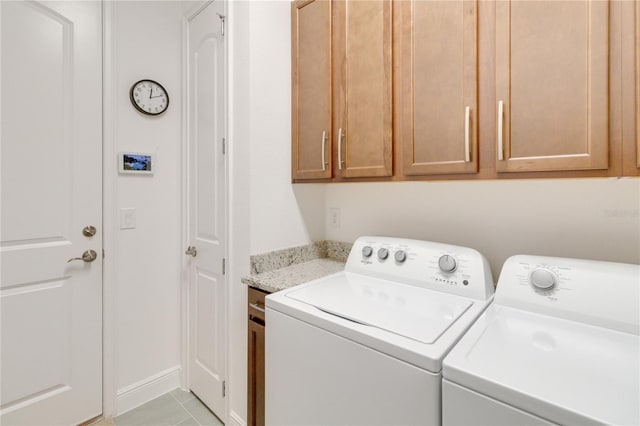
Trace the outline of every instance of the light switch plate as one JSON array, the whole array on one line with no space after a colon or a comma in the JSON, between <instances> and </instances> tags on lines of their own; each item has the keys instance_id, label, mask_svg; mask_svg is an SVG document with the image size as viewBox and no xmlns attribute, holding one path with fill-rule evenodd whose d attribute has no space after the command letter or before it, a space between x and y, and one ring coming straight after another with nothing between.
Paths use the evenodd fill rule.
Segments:
<instances>
[{"instance_id":1,"label":"light switch plate","mask_svg":"<svg viewBox=\"0 0 640 426\"><path fill-rule=\"evenodd\" d=\"M136 208L120 208L120 229L132 229L136 228Z\"/></svg>"}]
</instances>

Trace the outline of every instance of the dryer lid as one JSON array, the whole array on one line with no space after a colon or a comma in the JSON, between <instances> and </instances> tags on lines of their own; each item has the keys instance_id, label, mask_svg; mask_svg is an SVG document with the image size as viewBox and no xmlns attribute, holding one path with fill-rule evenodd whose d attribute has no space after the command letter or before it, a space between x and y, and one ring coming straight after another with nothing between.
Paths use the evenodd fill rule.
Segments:
<instances>
[{"instance_id":1,"label":"dryer lid","mask_svg":"<svg viewBox=\"0 0 640 426\"><path fill-rule=\"evenodd\" d=\"M559 424L640 424L638 405L640 398L640 338L636 335L493 304L488 308L445 358L443 366L443 378Z\"/></svg>"},{"instance_id":2,"label":"dryer lid","mask_svg":"<svg viewBox=\"0 0 640 426\"><path fill-rule=\"evenodd\" d=\"M310 305L330 314L405 337L426 344L432 344L474 303L470 300L453 295L388 281L352 274L342 274L331 279L287 293L287 297Z\"/></svg>"}]
</instances>

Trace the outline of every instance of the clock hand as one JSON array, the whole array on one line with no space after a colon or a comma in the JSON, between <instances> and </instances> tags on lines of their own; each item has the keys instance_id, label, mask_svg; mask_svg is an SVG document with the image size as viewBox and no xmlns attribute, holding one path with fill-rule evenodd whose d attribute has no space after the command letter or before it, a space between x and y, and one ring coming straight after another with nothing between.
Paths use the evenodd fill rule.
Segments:
<instances>
[{"instance_id":1,"label":"clock hand","mask_svg":"<svg viewBox=\"0 0 640 426\"><path fill-rule=\"evenodd\" d=\"M149 99L153 98L152 97L153 87L150 87L150 94Z\"/></svg>"}]
</instances>

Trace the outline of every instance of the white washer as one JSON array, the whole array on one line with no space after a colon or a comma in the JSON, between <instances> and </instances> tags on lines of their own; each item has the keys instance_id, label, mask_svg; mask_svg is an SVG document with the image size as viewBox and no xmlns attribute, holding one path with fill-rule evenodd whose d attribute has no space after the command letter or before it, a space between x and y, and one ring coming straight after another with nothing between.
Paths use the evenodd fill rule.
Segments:
<instances>
[{"instance_id":1,"label":"white washer","mask_svg":"<svg viewBox=\"0 0 640 426\"><path fill-rule=\"evenodd\" d=\"M439 424L441 419L441 364L445 355L493 299L494 285L487 260L474 249L414 240L379 237L361 237L354 243L344 271L266 297L266 425L364 425Z\"/></svg>"},{"instance_id":2,"label":"white washer","mask_svg":"<svg viewBox=\"0 0 640 426\"><path fill-rule=\"evenodd\" d=\"M514 256L507 260L501 272L494 301L445 359L443 370L443 425L593 424L639 425L640 419L640 266L605 262L533 256Z\"/></svg>"}]
</instances>

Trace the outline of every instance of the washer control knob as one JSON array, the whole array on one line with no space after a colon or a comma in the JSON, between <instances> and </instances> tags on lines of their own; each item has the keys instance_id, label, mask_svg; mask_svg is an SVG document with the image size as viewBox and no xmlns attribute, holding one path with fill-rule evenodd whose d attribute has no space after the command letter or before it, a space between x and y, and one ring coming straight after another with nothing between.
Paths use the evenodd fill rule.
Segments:
<instances>
[{"instance_id":1,"label":"washer control knob","mask_svg":"<svg viewBox=\"0 0 640 426\"><path fill-rule=\"evenodd\" d=\"M388 249L384 248L380 248L377 253L377 255L380 260L384 260L387 259L389 254Z\"/></svg>"},{"instance_id":2,"label":"washer control knob","mask_svg":"<svg viewBox=\"0 0 640 426\"><path fill-rule=\"evenodd\" d=\"M444 255L439 258L438 264L440 269L444 272L450 273L455 271L457 268L457 263L454 257L450 255Z\"/></svg>"},{"instance_id":3,"label":"washer control knob","mask_svg":"<svg viewBox=\"0 0 640 426\"><path fill-rule=\"evenodd\" d=\"M530 283L537 289L544 290L549 290L553 288L557 283L557 279L554 273L548 269L544 268L538 268L533 270L529 278Z\"/></svg>"},{"instance_id":4,"label":"washer control knob","mask_svg":"<svg viewBox=\"0 0 640 426\"><path fill-rule=\"evenodd\" d=\"M372 255L373 251L372 247L370 246L364 246L362 249L362 255L365 257L369 257Z\"/></svg>"},{"instance_id":5,"label":"washer control knob","mask_svg":"<svg viewBox=\"0 0 640 426\"><path fill-rule=\"evenodd\" d=\"M403 263L406 259L407 256L405 251L401 250L397 250L394 255L396 262L401 263Z\"/></svg>"}]
</instances>

